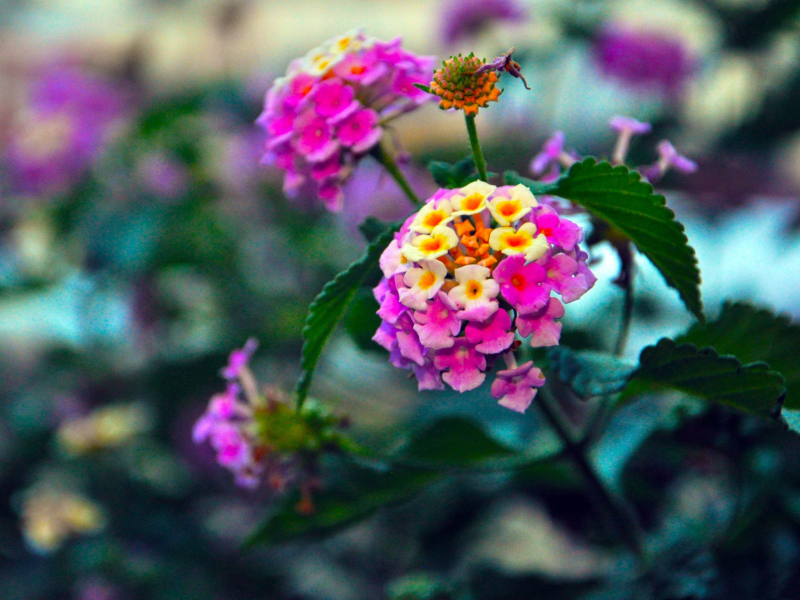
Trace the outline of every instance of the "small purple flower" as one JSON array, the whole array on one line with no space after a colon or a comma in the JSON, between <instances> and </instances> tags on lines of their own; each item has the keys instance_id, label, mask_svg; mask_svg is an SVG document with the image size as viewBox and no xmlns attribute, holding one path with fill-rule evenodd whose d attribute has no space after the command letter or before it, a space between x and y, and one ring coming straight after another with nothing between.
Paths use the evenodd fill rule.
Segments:
<instances>
[{"instance_id":1,"label":"small purple flower","mask_svg":"<svg viewBox=\"0 0 800 600\"><path fill-rule=\"evenodd\" d=\"M641 122L631 117L617 115L611 118L610 123L610 128L617 133L629 132L636 135L643 135L649 133L652 129L651 123Z\"/></svg>"},{"instance_id":2,"label":"small purple flower","mask_svg":"<svg viewBox=\"0 0 800 600\"><path fill-rule=\"evenodd\" d=\"M361 106L358 102L354 100L354 92L352 87L344 84L336 80L329 80L319 83L309 97L314 102L316 113L320 116L338 121L356 111Z\"/></svg>"},{"instance_id":3,"label":"small purple flower","mask_svg":"<svg viewBox=\"0 0 800 600\"><path fill-rule=\"evenodd\" d=\"M433 362L433 351L430 351L426 357L425 363L421 366L412 363L411 368L417 378L419 391L428 390L441 390L445 389L441 376L441 370L436 367Z\"/></svg>"},{"instance_id":4,"label":"small purple flower","mask_svg":"<svg viewBox=\"0 0 800 600\"><path fill-rule=\"evenodd\" d=\"M696 162L678 153L673 144L665 139L658 144L657 149L660 158L651 166L645 168L642 172L643 177L652 183L659 180L672 168L684 174L690 174L696 171L698 167Z\"/></svg>"},{"instance_id":5,"label":"small purple flower","mask_svg":"<svg viewBox=\"0 0 800 600\"><path fill-rule=\"evenodd\" d=\"M652 128L650 123L640 122L630 117L620 116L614 116L610 121L610 126L612 130L618 133L618 138L612 156L612 164L624 164L626 159L630 144L633 135L642 135L650 132Z\"/></svg>"},{"instance_id":6,"label":"small purple flower","mask_svg":"<svg viewBox=\"0 0 800 600\"><path fill-rule=\"evenodd\" d=\"M545 143L541 152L534 157L530 164L530 171L535 175L539 175L545 172L552 165L557 164L559 157L564 151L565 137L564 133L560 131L556 131Z\"/></svg>"},{"instance_id":7,"label":"small purple flower","mask_svg":"<svg viewBox=\"0 0 800 600\"><path fill-rule=\"evenodd\" d=\"M511 318L505 310L500 309L484 322L469 322L465 329L465 337L470 344L474 344L477 351L486 354L497 354L509 348L514 341L515 336L511 328Z\"/></svg>"},{"instance_id":8,"label":"small purple flower","mask_svg":"<svg viewBox=\"0 0 800 600\"><path fill-rule=\"evenodd\" d=\"M546 279L546 273L544 268L535 262L525 265L524 255L520 254L504 258L496 267L493 274L494 279L499 283L502 295L519 313L526 314L537 311L546 304L550 294L550 287L542 285Z\"/></svg>"},{"instance_id":9,"label":"small purple flower","mask_svg":"<svg viewBox=\"0 0 800 600\"><path fill-rule=\"evenodd\" d=\"M539 347L554 346L559 344L562 323L554 321L563 317L565 313L564 307L557 298L551 297L547 305L537 312L530 315L518 315L516 321L519 333L523 337L531 336L530 343L532 347Z\"/></svg>"},{"instance_id":10,"label":"small purple flower","mask_svg":"<svg viewBox=\"0 0 800 600\"><path fill-rule=\"evenodd\" d=\"M454 338L461 330L461 321L458 317L458 308L445 292L438 292L434 299L428 303L428 307L425 312L415 311L414 318L417 324L413 327L418 333L422 344L431 349L441 349L451 347L454 342Z\"/></svg>"},{"instance_id":11,"label":"small purple flower","mask_svg":"<svg viewBox=\"0 0 800 600\"><path fill-rule=\"evenodd\" d=\"M499 371L496 378L491 387L491 394L495 399L499 399L498 404L517 412L524 413L532 402L537 392L536 388L543 387L545 380L542 371L534 366L531 360L522 365L510 369Z\"/></svg>"},{"instance_id":12,"label":"small purple flower","mask_svg":"<svg viewBox=\"0 0 800 600\"><path fill-rule=\"evenodd\" d=\"M418 334L414 328L414 323L409 314L403 314L397 321L398 330L396 334L397 346L402 356L407 359L420 366L424 366L424 354L426 349L422 345Z\"/></svg>"},{"instance_id":13,"label":"small purple flower","mask_svg":"<svg viewBox=\"0 0 800 600\"><path fill-rule=\"evenodd\" d=\"M258 341L254 338L249 338L246 342L242 349L236 350L230 353L228 364L222 371L222 376L229 381L236 379L240 376L242 368L247 366L253 354L258 346Z\"/></svg>"},{"instance_id":14,"label":"small purple flower","mask_svg":"<svg viewBox=\"0 0 800 600\"><path fill-rule=\"evenodd\" d=\"M529 16L527 8L516 0L449 0L443 4L441 11L441 32L446 44L452 45L462 40L473 40L485 30L497 23L509 23L513 24L522 23L528 20Z\"/></svg>"},{"instance_id":15,"label":"small purple flower","mask_svg":"<svg viewBox=\"0 0 800 600\"><path fill-rule=\"evenodd\" d=\"M462 393L479 387L485 379L486 361L484 355L476 350L474 345L470 344L465 338L456 338L452 347L443 349L437 351L434 357L434 364L437 369L443 370L448 369L442 376L445 382L455 390Z\"/></svg>"},{"instance_id":16,"label":"small purple flower","mask_svg":"<svg viewBox=\"0 0 800 600\"><path fill-rule=\"evenodd\" d=\"M325 161L337 151L339 146L333 135L333 130L326 120L309 111L297 118L296 129L299 135L293 141L293 147L299 153L310 163Z\"/></svg>"},{"instance_id":17,"label":"small purple flower","mask_svg":"<svg viewBox=\"0 0 800 600\"><path fill-rule=\"evenodd\" d=\"M338 138L343 146L351 148L354 153L361 153L366 151L378 142L382 134L382 129L378 124L379 118L377 113L370 109L361 109L351 115L338 126L337 131Z\"/></svg>"},{"instance_id":18,"label":"small purple flower","mask_svg":"<svg viewBox=\"0 0 800 600\"><path fill-rule=\"evenodd\" d=\"M553 208L546 206L541 206L535 211L534 218L538 232L545 235L549 243L559 247L566 252L571 252L580 241L582 241L583 235L582 229L577 225L567 219L561 219L558 214Z\"/></svg>"},{"instance_id":19,"label":"small purple flower","mask_svg":"<svg viewBox=\"0 0 800 600\"><path fill-rule=\"evenodd\" d=\"M590 288L584 276L578 273L578 261L568 254L559 254L557 255L546 255L538 261L544 268L547 274L546 284L562 296L563 303L570 303L582 297Z\"/></svg>"},{"instance_id":20,"label":"small purple flower","mask_svg":"<svg viewBox=\"0 0 800 600\"><path fill-rule=\"evenodd\" d=\"M612 25L602 30L596 39L593 52L595 60L604 74L618 79L632 87L659 92L672 96L680 94L688 78L692 76L696 69L696 63L681 40L662 33L632 30L618 25Z\"/></svg>"},{"instance_id":21,"label":"small purple flower","mask_svg":"<svg viewBox=\"0 0 800 600\"><path fill-rule=\"evenodd\" d=\"M38 194L56 194L64 191L84 174L100 156L127 113L127 101L122 90L109 82L76 68L53 67L46 70L30 84L27 104L11 119L4 159L9 167L13 183L20 192Z\"/></svg>"}]
</instances>

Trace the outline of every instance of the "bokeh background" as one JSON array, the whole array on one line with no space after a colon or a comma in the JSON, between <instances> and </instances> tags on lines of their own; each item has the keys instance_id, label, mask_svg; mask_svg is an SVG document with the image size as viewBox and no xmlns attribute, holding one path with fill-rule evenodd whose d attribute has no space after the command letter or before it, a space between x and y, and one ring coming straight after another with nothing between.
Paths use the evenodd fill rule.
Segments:
<instances>
[{"instance_id":1,"label":"bokeh background","mask_svg":"<svg viewBox=\"0 0 800 600\"><path fill-rule=\"evenodd\" d=\"M618 113L653 123L653 132L633 145L632 163L652 163L657 141L667 138L700 166L694 175L671 174L660 185L698 252L708 313L714 316L725 299L746 300L800 318L800 110L800 3L792 0L503 1L499 0L292 0L6 0L0 3L0 503L0 599L269 599L372 600L378 598L621 598L626 585L597 586L632 569L615 558L576 482L553 475L510 481L500 473L459 474L408 505L396 507L334 536L242 551L239 545L274 505L270 492L237 490L208 448L191 444L191 425L223 383L218 374L230 351L254 335L261 343L253 365L260 379L289 389L296 377L305 309L324 284L364 249L357 226L368 215L394 220L409 210L400 192L374 161L365 160L345 190L345 211L329 215L310 197L288 201L281 192L281 172L260 165L264 137L254 125L270 83L311 47L358 26L381 40L401 35L407 49L443 58L460 51L492 58L513 47L532 91L508 77L501 102L480 113L479 128L491 170L528 171L528 163L555 129L582 155L609 156L614 138L607 121ZM677 424L666 404L655 399L619 416L601 442L597 465L606 478L631 492L649 530L665 541L690 540L663 572L684 574L678 583L664 575L663 598L769 598L800 598L800 472L789 462L792 441L771 441L750 423L713 410ZM479 418L498 439L545 454L555 443L530 419L494 406L484 389L466 395L421 393L368 341L377 324L368 292L358 300L325 355L312 394L352 420L351 435L375 448L394 448L414 425L451 411ZM423 166L431 159L457 161L469 152L461 118L430 104L398 121L395 134L412 159L403 167L421 195L436 188ZM579 348L610 347L623 296L610 282L619 267L612 251L599 247L595 269L602 281L567 316L564 340ZM692 320L655 270L639 260L636 309L628 356L662 336L685 330Z\"/></svg>"}]
</instances>

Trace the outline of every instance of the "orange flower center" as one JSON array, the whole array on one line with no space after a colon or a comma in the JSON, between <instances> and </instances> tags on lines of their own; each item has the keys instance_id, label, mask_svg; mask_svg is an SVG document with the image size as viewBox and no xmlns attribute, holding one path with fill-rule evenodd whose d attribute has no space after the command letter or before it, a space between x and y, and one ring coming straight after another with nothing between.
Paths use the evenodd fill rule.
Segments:
<instances>
[{"instance_id":1,"label":"orange flower center","mask_svg":"<svg viewBox=\"0 0 800 600\"><path fill-rule=\"evenodd\" d=\"M362 74L366 71L366 67L362 64L353 64L350 68L350 70L351 74L358 75Z\"/></svg>"},{"instance_id":2,"label":"orange flower center","mask_svg":"<svg viewBox=\"0 0 800 600\"><path fill-rule=\"evenodd\" d=\"M436 281L436 277L434 273L430 271L426 271L421 277L418 283L419 287L424 290L428 289L434 285Z\"/></svg>"},{"instance_id":3,"label":"orange flower center","mask_svg":"<svg viewBox=\"0 0 800 600\"><path fill-rule=\"evenodd\" d=\"M431 212L423 219L422 224L426 227L432 229L438 225L449 216L442 210L436 210Z\"/></svg>"},{"instance_id":4,"label":"orange flower center","mask_svg":"<svg viewBox=\"0 0 800 600\"><path fill-rule=\"evenodd\" d=\"M511 217L520 211L522 207L519 201L513 200L509 200L507 201L503 201L498 203L497 208L498 213L506 217Z\"/></svg>"},{"instance_id":5,"label":"orange flower center","mask_svg":"<svg viewBox=\"0 0 800 600\"><path fill-rule=\"evenodd\" d=\"M528 240L527 236L517 233L513 234L509 234L505 240L507 247L514 248L526 247L528 244Z\"/></svg>"},{"instance_id":6,"label":"orange flower center","mask_svg":"<svg viewBox=\"0 0 800 600\"><path fill-rule=\"evenodd\" d=\"M466 294L468 299L473 300L481 297L482 293L482 286L481 282L474 280L469 280L466 285Z\"/></svg>"},{"instance_id":7,"label":"orange flower center","mask_svg":"<svg viewBox=\"0 0 800 600\"><path fill-rule=\"evenodd\" d=\"M522 291L525 287L525 280L523 276L518 273L511 278L511 283L513 287L520 291Z\"/></svg>"},{"instance_id":8,"label":"orange flower center","mask_svg":"<svg viewBox=\"0 0 800 600\"><path fill-rule=\"evenodd\" d=\"M541 233L545 235L545 237L552 237L553 235L553 229L551 228L540 228L538 233Z\"/></svg>"},{"instance_id":9,"label":"orange flower center","mask_svg":"<svg viewBox=\"0 0 800 600\"><path fill-rule=\"evenodd\" d=\"M420 251L426 254L430 254L438 251L443 249L444 243L443 236L437 236L435 237L426 239L421 242L419 246Z\"/></svg>"},{"instance_id":10,"label":"orange flower center","mask_svg":"<svg viewBox=\"0 0 800 600\"><path fill-rule=\"evenodd\" d=\"M467 197L462 200L461 207L462 210L468 210L470 211L479 209L484 200L484 196L478 193L474 193Z\"/></svg>"}]
</instances>

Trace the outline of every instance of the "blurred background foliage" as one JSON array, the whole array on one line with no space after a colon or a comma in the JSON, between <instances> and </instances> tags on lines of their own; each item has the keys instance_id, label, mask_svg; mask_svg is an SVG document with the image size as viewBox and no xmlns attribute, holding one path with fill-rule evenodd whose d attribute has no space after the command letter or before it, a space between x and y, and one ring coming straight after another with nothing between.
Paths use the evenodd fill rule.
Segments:
<instances>
[{"instance_id":1,"label":"blurred background foliage","mask_svg":"<svg viewBox=\"0 0 800 600\"><path fill-rule=\"evenodd\" d=\"M298 374L300 330L308 305L326 282L364 248L357 226L369 215L390 221L406 214L409 206L377 164L365 160L346 189L345 210L336 216L323 212L312 198L285 199L279 172L259 165L264 140L254 126L268 86L293 58L333 36L358 26L385 40L401 34L411 51L443 57L462 50L493 58L512 46L533 91L509 84L499 104L482 112L478 123L491 170L527 171L529 161L556 128L583 154L608 153L613 136L606 124L615 113L653 122L655 131L633 148L632 163L652 162L654 142L666 136L701 165L697 174L667 177L664 190L698 252L708 313L717 315L724 299L744 300L800 317L800 244L797 233L800 186L800 3L794 0L498 1L461 0L366 1L154 0L17 0L0 3L0 395L0 597L11 599L418 599L501 600L521 598L800 598L800 476L798 439L721 408L701 409L672 394L653 395L616 413L594 456L604 480L631 500L659 557L644 576L623 555L571 469L555 457L559 445L532 414L521 417L494 405L484 388L464 395L418 392L369 340L377 324L374 301L364 289L326 352L312 394L352 421L350 434L375 449L396 450L419 428L453 412L489 432L476 457L513 451L544 459L519 469L451 469L419 495L338 532L242 551L240 544L276 506L268 491L238 491L207 447L194 447L189 430L210 396L223 387L218 374L229 351L254 335L262 343L253 365L261 380L289 388ZM456 161L468 152L461 119L428 106L397 122L397 137L413 158L403 167L421 195L435 189L423 166L431 159ZM622 292L609 283L619 267L611 249L599 248L595 268L602 281L568 316L562 343L577 349L610 348ZM645 344L687 330L691 319L651 266L639 260L634 324L627 357L634 358ZM443 452L411 444L410 458ZM333 460L325 475L334 481L346 467ZM411 468L399 486L428 479Z\"/></svg>"}]
</instances>

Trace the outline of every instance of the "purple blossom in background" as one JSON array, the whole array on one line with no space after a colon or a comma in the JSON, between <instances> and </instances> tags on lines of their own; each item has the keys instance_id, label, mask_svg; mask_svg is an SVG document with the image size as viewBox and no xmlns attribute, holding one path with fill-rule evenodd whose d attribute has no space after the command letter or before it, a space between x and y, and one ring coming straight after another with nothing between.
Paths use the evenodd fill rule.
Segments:
<instances>
[{"instance_id":1,"label":"purple blossom in background","mask_svg":"<svg viewBox=\"0 0 800 600\"><path fill-rule=\"evenodd\" d=\"M696 70L696 61L684 44L680 39L658 32L632 30L619 25L611 25L601 30L594 42L593 56L604 75L620 80L631 87L661 93L674 98L681 93L688 78L692 76Z\"/></svg>"},{"instance_id":2,"label":"purple blossom in background","mask_svg":"<svg viewBox=\"0 0 800 600\"><path fill-rule=\"evenodd\" d=\"M380 142L386 123L436 97L414 87L413 83L428 84L432 80L433 57L420 57L402 48L400 38L388 42L366 37L358 31L331 40L312 50L303 58L292 62L285 77L277 79L266 95L264 110L256 122L266 133L266 153L262 162L275 165L285 171L284 190L292 198L305 189L311 189L330 211L341 211L344 200L343 187L359 161Z\"/></svg>"},{"instance_id":3,"label":"purple blossom in background","mask_svg":"<svg viewBox=\"0 0 800 600\"><path fill-rule=\"evenodd\" d=\"M451 45L463 40L472 40L494 24L501 23L518 23L526 21L529 17L527 7L515 0L448 0L442 4L441 15L441 34L446 44Z\"/></svg>"},{"instance_id":4,"label":"purple blossom in background","mask_svg":"<svg viewBox=\"0 0 800 600\"><path fill-rule=\"evenodd\" d=\"M659 158L653 165L642 170L642 176L652 183L660 179L672 168L684 174L690 174L696 171L698 167L697 163L690 159L678 153L672 143L667 140L662 140L657 147Z\"/></svg>"},{"instance_id":5,"label":"purple blossom in background","mask_svg":"<svg viewBox=\"0 0 800 600\"><path fill-rule=\"evenodd\" d=\"M14 115L9 132L9 142L4 159L8 166L14 186L18 192L36 194L50 194L62 192L83 175L102 153L113 132L121 122L126 110L126 97L121 89L98 77L75 68L54 67L45 71L30 84L26 104Z\"/></svg>"}]
</instances>

